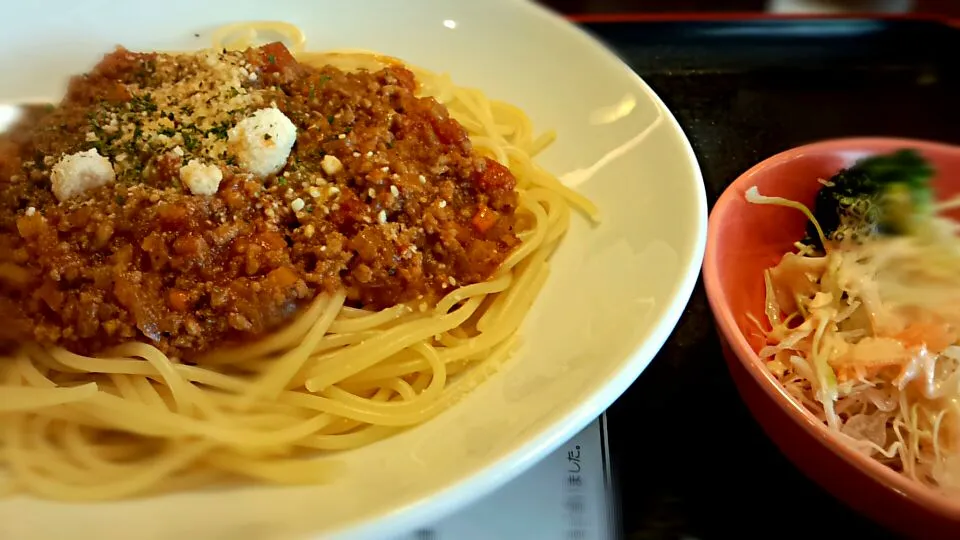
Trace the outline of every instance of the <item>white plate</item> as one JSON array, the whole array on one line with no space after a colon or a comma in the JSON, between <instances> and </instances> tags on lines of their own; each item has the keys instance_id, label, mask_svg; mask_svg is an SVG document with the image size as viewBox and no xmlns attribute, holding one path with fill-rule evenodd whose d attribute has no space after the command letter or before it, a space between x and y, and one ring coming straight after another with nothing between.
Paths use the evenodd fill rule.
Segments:
<instances>
[{"instance_id":1,"label":"white plate","mask_svg":"<svg viewBox=\"0 0 960 540\"><path fill-rule=\"evenodd\" d=\"M543 164L597 203L603 214L603 225L593 228L577 217L553 260L550 278L521 331L524 345L500 372L448 411L424 425L374 445L343 454L349 472L331 485L300 488L252 488L187 493L114 503L61 504L21 498L0 502L0 538L195 539L294 538L340 534L352 538L383 538L440 518L517 476L587 424L628 387L652 359L676 323L697 279L707 229L705 195L696 158L675 120L649 88L618 59L578 29L533 4L518 0L489 0L470 2L396 0L332 1L259 0L134 2L51 0L19 3L16 10L7 10L0 25L0 101L60 97L67 75L85 70L116 43L132 49L183 49L207 46L211 29L233 21L270 19L294 22L306 30L310 49L359 48L379 50L434 70L449 72L458 83L482 88L492 97L507 100L525 109L539 128L556 128L559 140L540 158Z\"/></svg>"}]
</instances>

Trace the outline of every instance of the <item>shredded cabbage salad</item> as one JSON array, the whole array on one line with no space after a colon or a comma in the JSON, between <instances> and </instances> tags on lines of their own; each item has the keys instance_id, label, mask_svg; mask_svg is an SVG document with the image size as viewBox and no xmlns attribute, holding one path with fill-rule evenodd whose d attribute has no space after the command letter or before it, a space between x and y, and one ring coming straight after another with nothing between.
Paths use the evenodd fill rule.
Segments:
<instances>
[{"instance_id":1,"label":"shredded cabbage salad","mask_svg":"<svg viewBox=\"0 0 960 540\"><path fill-rule=\"evenodd\" d=\"M762 196L754 186L745 194L748 202L784 206L802 211L815 227L823 249L796 242L796 251L785 254L777 265L764 271L766 324L752 315L766 342L758 354L791 395L800 401L851 447L924 484L960 497L960 243L958 223L935 211L917 223L910 234L891 236L876 234L854 239L825 237L813 213L802 204L782 198ZM957 205L945 202L940 210Z\"/></svg>"}]
</instances>

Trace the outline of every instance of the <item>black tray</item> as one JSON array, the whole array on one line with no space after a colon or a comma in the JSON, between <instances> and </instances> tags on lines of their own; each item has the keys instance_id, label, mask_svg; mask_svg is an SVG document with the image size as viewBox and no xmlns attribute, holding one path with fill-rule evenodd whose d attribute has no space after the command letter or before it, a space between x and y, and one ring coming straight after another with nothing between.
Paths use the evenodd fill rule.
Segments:
<instances>
[{"instance_id":1,"label":"black tray","mask_svg":"<svg viewBox=\"0 0 960 540\"><path fill-rule=\"evenodd\" d=\"M932 22L905 20L790 20L735 22L588 23L585 28L617 51L654 89L681 123L701 163L710 207L725 187L750 166L779 151L820 139L848 136L898 136L960 143L960 30ZM742 404L725 367L701 283L672 337L645 373L608 411L610 446L625 538L891 538L891 534L849 509L800 473L768 440Z\"/></svg>"}]
</instances>

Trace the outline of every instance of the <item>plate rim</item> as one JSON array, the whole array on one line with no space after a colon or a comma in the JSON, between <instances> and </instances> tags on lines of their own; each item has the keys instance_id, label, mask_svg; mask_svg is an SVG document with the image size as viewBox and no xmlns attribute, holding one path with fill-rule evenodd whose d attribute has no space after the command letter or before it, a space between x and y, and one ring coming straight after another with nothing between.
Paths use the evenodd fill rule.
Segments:
<instances>
[{"instance_id":1,"label":"plate rim","mask_svg":"<svg viewBox=\"0 0 960 540\"><path fill-rule=\"evenodd\" d=\"M382 538L387 531L401 534L436 521L482 498L526 471L584 428L626 391L655 358L678 324L698 282L707 242L708 208L702 169L688 137L673 114L650 86L620 58L615 51L587 30L548 8L528 0L498 0L489 4L502 13L515 13L531 23L549 26L556 36L572 42L577 48L589 50L600 62L602 70L612 72L627 87L644 94L657 109L662 119L658 128L667 132L672 144L677 147L677 158L683 160L682 204L690 213L690 220L683 225L691 229L674 245L677 258L677 270L656 316L643 324L645 336L631 345L621 361L614 363L594 388L564 408L556 418L531 431L498 457L484 460L474 469L450 476L418 496L406 497L396 503L382 505L372 514L358 514L324 527L317 526L305 533L310 537L337 538Z\"/></svg>"}]
</instances>

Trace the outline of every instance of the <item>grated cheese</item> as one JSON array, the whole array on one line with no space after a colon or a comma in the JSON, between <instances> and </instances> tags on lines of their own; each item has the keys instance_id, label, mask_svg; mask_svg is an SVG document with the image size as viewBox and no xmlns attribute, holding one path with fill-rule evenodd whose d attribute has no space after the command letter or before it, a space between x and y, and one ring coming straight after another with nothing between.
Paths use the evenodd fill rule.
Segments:
<instances>
[{"instance_id":1,"label":"grated cheese","mask_svg":"<svg viewBox=\"0 0 960 540\"><path fill-rule=\"evenodd\" d=\"M98 123L104 133L96 136L102 141L105 154L110 155L129 150L154 154L170 151L181 157L200 158L222 165L228 159L226 130L263 103L263 90L251 90L243 85L248 82L241 74L247 61L241 52L223 52L208 50L187 54L155 56L153 70L162 83L143 87L139 82L125 85L133 99L117 109L105 111ZM120 176L138 165L132 162L117 170Z\"/></svg>"},{"instance_id":2,"label":"grated cheese","mask_svg":"<svg viewBox=\"0 0 960 540\"><path fill-rule=\"evenodd\" d=\"M321 167L328 176L333 175L341 171L343 168L342 162L335 156L329 154L324 156L321 163Z\"/></svg>"}]
</instances>

